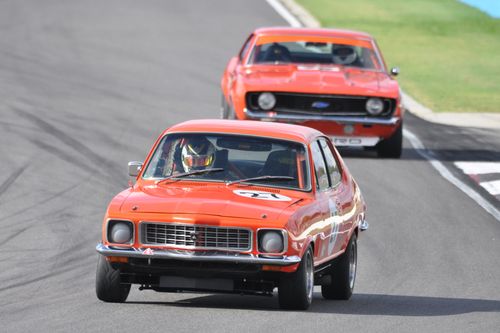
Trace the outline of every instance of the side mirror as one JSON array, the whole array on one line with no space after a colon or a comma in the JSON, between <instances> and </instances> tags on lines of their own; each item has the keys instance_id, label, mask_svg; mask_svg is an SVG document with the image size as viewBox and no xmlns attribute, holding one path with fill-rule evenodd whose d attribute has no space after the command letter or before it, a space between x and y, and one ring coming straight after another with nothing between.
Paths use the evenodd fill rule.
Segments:
<instances>
[{"instance_id":1,"label":"side mirror","mask_svg":"<svg viewBox=\"0 0 500 333\"><path fill-rule=\"evenodd\" d=\"M129 176L133 177L137 177L142 169L143 163L138 161L132 161L128 163L128 172Z\"/></svg>"},{"instance_id":2,"label":"side mirror","mask_svg":"<svg viewBox=\"0 0 500 333\"><path fill-rule=\"evenodd\" d=\"M393 67L390 72L392 76L397 76L400 72L400 71L399 67Z\"/></svg>"}]
</instances>

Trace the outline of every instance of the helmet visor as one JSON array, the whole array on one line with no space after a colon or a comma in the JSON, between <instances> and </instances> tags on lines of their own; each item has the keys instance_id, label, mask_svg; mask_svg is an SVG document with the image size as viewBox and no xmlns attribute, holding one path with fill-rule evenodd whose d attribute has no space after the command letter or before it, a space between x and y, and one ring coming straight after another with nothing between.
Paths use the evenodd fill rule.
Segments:
<instances>
[{"instance_id":1,"label":"helmet visor","mask_svg":"<svg viewBox=\"0 0 500 333\"><path fill-rule=\"evenodd\" d=\"M191 168L204 167L211 165L213 159L213 155L185 155L187 156L183 156L183 161L185 165Z\"/></svg>"}]
</instances>

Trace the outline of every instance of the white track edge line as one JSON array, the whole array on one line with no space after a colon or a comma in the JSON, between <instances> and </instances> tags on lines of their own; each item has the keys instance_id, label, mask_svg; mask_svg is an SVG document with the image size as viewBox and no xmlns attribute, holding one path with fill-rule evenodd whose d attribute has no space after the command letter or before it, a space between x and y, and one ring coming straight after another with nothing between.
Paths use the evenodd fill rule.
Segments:
<instances>
[{"instance_id":1,"label":"white track edge line","mask_svg":"<svg viewBox=\"0 0 500 333\"><path fill-rule=\"evenodd\" d=\"M404 129L403 132L404 137L409 140L409 141L418 154L426 159L440 174L440 175L458 188L477 203L497 220L500 221L500 211L496 208L473 189L453 175L440 161L436 160L431 151L427 150L418 137L409 130Z\"/></svg>"},{"instance_id":2,"label":"white track edge line","mask_svg":"<svg viewBox=\"0 0 500 333\"><path fill-rule=\"evenodd\" d=\"M302 27L303 25L279 0L266 0L271 7L274 8L277 13L281 15L284 20L287 21L290 26L295 27Z\"/></svg>"}]
</instances>

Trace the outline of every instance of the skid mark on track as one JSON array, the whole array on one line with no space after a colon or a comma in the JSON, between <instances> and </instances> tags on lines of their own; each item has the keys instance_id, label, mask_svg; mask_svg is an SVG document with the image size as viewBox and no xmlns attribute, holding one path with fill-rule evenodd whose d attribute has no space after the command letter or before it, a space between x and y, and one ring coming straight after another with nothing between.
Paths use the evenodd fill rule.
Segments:
<instances>
[{"instance_id":1,"label":"skid mark on track","mask_svg":"<svg viewBox=\"0 0 500 333\"><path fill-rule=\"evenodd\" d=\"M20 175L24 172L28 165L22 166L24 167L19 168L15 171L1 184L0 185L0 196L5 192L6 192L11 185L15 182Z\"/></svg>"},{"instance_id":2,"label":"skid mark on track","mask_svg":"<svg viewBox=\"0 0 500 333\"><path fill-rule=\"evenodd\" d=\"M32 122L44 132L52 136L60 141L93 165L99 166L99 170L97 172L103 175L106 182L113 183L123 181L123 177L119 176L123 173L123 169L112 161L102 157L80 142L43 119L17 107L11 107L15 112L22 117ZM55 150L55 148L43 143L37 143L40 147L42 146L58 156L58 157L71 158L68 154L61 155L61 150L59 149ZM113 181L109 181L111 178Z\"/></svg>"},{"instance_id":3,"label":"skid mark on track","mask_svg":"<svg viewBox=\"0 0 500 333\"><path fill-rule=\"evenodd\" d=\"M76 161L71 155L58 148L43 142L35 140L30 140L30 142L39 148L52 154L56 156L62 160L71 164L85 172L88 173L88 172L95 173L99 172L99 170Z\"/></svg>"},{"instance_id":4,"label":"skid mark on track","mask_svg":"<svg viewBox=\"0 0 500 333\"><path fill-rule=\"evenodd\" d=\"M37 129L35 126L29 126L8 121L0 121L0 125L4 131L10 132L13 133L17 131L18 130L22 130L26 132L32 132Z\"/></svg>"},{"instance_id":5,"label":"skid mark on track","mask_svg":"<svg viewBox=\"0 0 500 333\"><path fill-rule=\"evenodd\" d=\"M70 266L66 266L63 268L56 271L50 272L39 276L35 278L30 279L23 281L19 281L15 283L6 286L0 287L0 292L14 288L23 287L29 284L35 283L40 281L66 273L78 268L81 268L81 263L80 263L73 261L73 264Z\"/></svg>"},{"instance_id":6,"label":"skid mark on track","mask_svg":"<svg viewBox=\"0 0 500 333\"><path fill-rule=\"evenodd\" d=\"M83 179L76 184L68 186L68 187L32 205L24 207L23 208L8 215L1 217L0 218L0 222L7 220L13 217L15 217L23 213L51 201L56 199L66 194L71 191L76 189L87 180Z\"/></svg>"},{"instance_id":7,"label":"skid mark on track","mask_svg":"<svg viewBox=\"0 0 500 333\"><path fill-rule=\"evenodd\" d=\"M46 133L47 133L56 138L68 146L72 148L83 156L88 159L92 162L102 164L106 162L106 160L78 141L57 128L46 121L32 114L17 108L14 108L17 114L33 122Z\"/></svg>"},{"instance_id":8,"label":"skid mark on track","mask_svg":"<svg viewBox=\"0 0 500 333\"><path fill-rule=\"evenodd\" d=\"M14 111L19 115L29 120L37 125L41 129L46 133L54 137L77 152L83 157L93 163L110 167L116 170L116 166L111 163L77 140L72 137L46 121L30 113L15 107L14 106Z\"/></svg>"},{"instance_id":9,"label":"skid mark on track","mask_svg":"<svg viewBox=\"0 0 500 333\"><path fill-rule=\"evenodd\" d=\"M24 232L30 230L30 228L39 226L48 227L52 224L56 223L60 225L63 220L57 217L66 213L67 211L72 209L73 206L69 205L68 206L55 210L50 211L42 215L38 214L35 216L25 219L16 221L16 226L23 224L24 228L23 229L14 231L10 234L2 235L4 239L0 239L0 248L3 252L8 247L9 243L14 242L22 243L21 241L17 241L16 238L20 236ZM8 227L5 233L9 232ZM40 221L44 221L42 225ZM52 233L55 232L51 229Z\"/></svg>"},{"instance_id":10,"label":"skid mark on track","mask_svg":"<svg viewBox=\"0 0 500 333\"><path fill-rule=\"evenodd\" d=\"M6 245L8 243L13 240L15 240L15 238L19 236L30 228L31 227L25 227L21 229L14 232L10 234L4 239L2 241L3 246L2 247Z\"/></svg>"},{"instance_id":11,"label":"skid mark on track","mask_svg":"<svg viewBox=\"0 0 500 333\"><path fill-rule=\"evenodd\" d=\"M95 266L97 254L90 256L86 250L88 246L89 242L88 240L83 240L72 245L68 248L60 245L55 252L43 260L50 264L50 268L47 268L44 273L37 276L25 276L28 278L23 281L18 278L20 277L13 276L10 278L4 280L5 284L0 287L0 292L11 291L9 289L21 287L72 272L81 270L88 271L89 267ZM82 254L81 250L85 250Z\"/></svg>"}]
</instances>

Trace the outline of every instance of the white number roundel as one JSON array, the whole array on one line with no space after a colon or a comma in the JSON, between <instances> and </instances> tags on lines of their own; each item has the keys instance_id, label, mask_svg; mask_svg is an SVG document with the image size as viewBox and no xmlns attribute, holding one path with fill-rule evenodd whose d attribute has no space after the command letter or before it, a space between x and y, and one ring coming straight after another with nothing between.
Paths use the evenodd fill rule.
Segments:
<instances>
[{"instance_id":1,"label":"white number roundel","mask_svg":"<svg viewBox=\"0 0 500 333\"><path fill-rule=\"evenodd\" d=\"M249 198L256 199L274 201L291 201L291 198L288 197L280 194L275 193L258 191L248 190L234 190L233 192L237 195Z\"/></svg>"}]
</instances>

